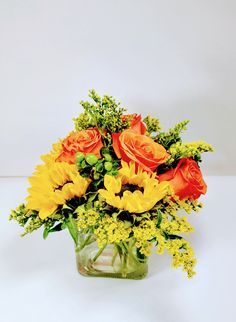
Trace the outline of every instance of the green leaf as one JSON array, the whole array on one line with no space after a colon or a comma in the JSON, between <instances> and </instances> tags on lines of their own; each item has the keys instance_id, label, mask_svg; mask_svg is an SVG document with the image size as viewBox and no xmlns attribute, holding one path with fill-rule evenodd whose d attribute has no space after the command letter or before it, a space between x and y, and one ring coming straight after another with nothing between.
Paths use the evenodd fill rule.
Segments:
<instances>
[{"instance_id":1,"label":"green leaf","mask_svg":"<svg viewBox=\"0 0 236 322\"><path fill-rule=\"evenodd\" d=\"M49 233L49 229L47 228L45 228L43 232L43 238L46 239L47 238Z\"/></svg>"},{"instance_id":2,"label":"green leaf","mask_svg":"<svg viewBox=\"0 0 236 322\"><path fill-rule=\"evenodd\" d=\"M78 231L76 223L71 213L69 216L69 217L66 222L67 227L72 238L73 239L76 246L78 245Z\"/></svg>"},{"instance_id":3,"label":"green leaf","mask_svg":"<svg viewBox=\"0 0 236 322\"><path fill-rule=\"evenodd\" d=\"M168 238L171 239L182 239L183 237L173 234L168 234Z\"/></svg>"},{"instance_id":4,"label":"green leaf","mask_svg":"<svg viewBox=\"0 0 236 322\"><path fill-rule=\"evenodd\" d=\"M166 240L168 240L168 236L169 236L167 232L163 231L162 232L162 233Z\"/></svg>"},{"instance_id":5,"label":"green leaf","mask_svg":"<svg viewBox=\"0 0 236 322\"><path fill-rule=\"evenodd\" d=\"M65 226L64 228L62 223L59 223L53 227L49 230L49 233L61 231L61 230L65 229Z\"/></svg>"},{"instance_id":6,"label":"green leaf","mask_svg":"<svg viewBox=\"0 0 236 322\"><path fill-rule=\"evenodd\" d=\"M44 240L45 239L48 237L49 233L57 232L62 230L66 228L67 227L63 224L65 223L58 223L58 224L51 228L48 228L48 227L44 229L43 236Z\"/></svg>"},{"instance_id":7,"label":"green leaf","mask_svg":"<svg viewBox=\"0 0 236 322\"><path fill-rule=\"evenodd\" d=\"M159 229L162 219L162 214L159 210L157 213L157 223L156 225Z\"/></svg>"},{"instance_id":8,"label":"green leaf","mask_svg":"<svg viewBox=\"0 0 236 322\"><path fill-rule=\"evenodd\" d=\"M97 196L98 194L96 191L94 194L93 192L89 198L88 197L88 202L93 202Z\"/></svg>"},{"instance_id":9,"label":"green leaf","mask_svg":"<svg viewBox=\"0 0 236 322\"><path fill-rule=\"evenodd\" d=\"M63 230L67 228L67 226L66 222L63 222L61 226L62 231Z\"/></svg>"}]
</instances>

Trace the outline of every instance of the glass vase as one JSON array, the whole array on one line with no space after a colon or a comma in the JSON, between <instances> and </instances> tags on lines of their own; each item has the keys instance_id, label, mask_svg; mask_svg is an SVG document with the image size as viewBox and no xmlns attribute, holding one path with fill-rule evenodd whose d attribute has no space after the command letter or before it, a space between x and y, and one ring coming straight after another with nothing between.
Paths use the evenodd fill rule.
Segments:
<instances>
[{"instance_id":1,"label":"glass vase","mask_svg":"<svg viewBox=\"0 0 236 322\"><path fill-rule=\"evenodd\" d=\"M79 240L79 244L76 250L76 259L78 272L84 276L105 277L131 279L142 279L147 275L148 267L147 262L147 258L141 254L135 246L135 242L133 238L127 242L108 244L100 248L98 247L95 236L91 234L80 235Z\"/></svg>"}]
</instances>

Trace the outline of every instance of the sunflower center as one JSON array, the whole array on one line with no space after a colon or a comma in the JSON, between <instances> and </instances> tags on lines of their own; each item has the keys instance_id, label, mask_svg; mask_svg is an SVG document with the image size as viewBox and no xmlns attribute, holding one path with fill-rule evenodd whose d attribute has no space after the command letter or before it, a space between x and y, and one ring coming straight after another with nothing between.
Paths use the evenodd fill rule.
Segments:
<instances>
[{"instance_id":1,"label":"sunflower center","mask_svg":"<svg viewBox=\"0 0 236 322\"><path fill-rule=\"evenodd\" d=\"M136 185L130 184L125 184L127 185L123 185L120 192L117 194L116 195L120 197L122 197L124 192L128 190L128 191L133 192L137 190L141 191L143 193L144 190L143 187L140 187Z\"/></svg>"}]
</instances>

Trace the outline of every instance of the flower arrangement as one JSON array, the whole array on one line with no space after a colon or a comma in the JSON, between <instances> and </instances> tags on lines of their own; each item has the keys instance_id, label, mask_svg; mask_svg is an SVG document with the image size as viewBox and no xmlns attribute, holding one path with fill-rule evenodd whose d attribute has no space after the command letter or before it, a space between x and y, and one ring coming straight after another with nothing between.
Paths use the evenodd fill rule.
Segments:
<instances>
[{"instance_id":1,"label":"flower arrangement","mask_svg":"<svg viewBox=\"0 0 236 322\"><path fill-rule=\"evenodd\" d=\"M74 240L77 256L78 270L85 275L108 276L141 278L147 274L147 259L155 244L157 254L161 255L166 250L173 258L172 265L175 268L181 267L191 278L195 273L194 268L196 261L191 245L182 235L193 232L194 228L188 221L187 215L181 215L178 211L183 210L188 214L199 211L203 206L198 200L201 195L206 193L207 187L200 170L201 154L212 150L212 146L202 141L182 143L181 132L187 128L188 120L181 122L167 132L161 131L159 119L149 116L142 119L141 115L133 114L125 114L126 110L110 96L101 97L92 89L89 93L92 102L84 101L80 102L85 111L74 119L75 129L64 139L54 144L51 153L42 156L43 164L37 166L36 170L29 179L30 185L26 202L11 212L10 219L15 219L24 229L23 236L43 226L43 237L46 238L51 233L67 229Z\"/></svg>"}]
</instances>

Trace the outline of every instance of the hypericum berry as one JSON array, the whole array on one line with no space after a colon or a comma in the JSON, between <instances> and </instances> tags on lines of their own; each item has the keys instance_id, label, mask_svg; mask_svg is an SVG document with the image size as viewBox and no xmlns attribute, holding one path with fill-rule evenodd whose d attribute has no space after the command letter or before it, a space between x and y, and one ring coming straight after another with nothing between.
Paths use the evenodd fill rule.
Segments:
<instances>
[{"instance_id":1,"label":"hypericum berry","mask_svg":"<svg viewBox=\"0 0 236 322\"><path fill-rule=\"evenodd\" d=\"M83 162L81 161L84 160L84 154L80 152L79 151L76 155L76 159L77 163Z\"/></svg>"},{"instance_id":2,"label":"hypericum berry","mask_svg":"<svg viewBox=\"0 0 236 322\"><path fill-rule=\"evenodd\" d=\"M92 154L87 154L85 158L87 163L92 166L96 164L98 161L98 157L97 159L96 155Z\"/></svg>"},{"instance_id":3,"label":"hypericum berry","mask_svg":"<svg viewBox=\"0 0 236 322\"><path fill-rule=\"evenodd\" d=\"M86 168L87 164L86 164L85 160L83 160L80 165L80 166L82 169Z\"/></svg>"},{"instance_id":4,"label":"hypericum berry","mask_svg":"<svg viewBox=\"0 0 236 322\"><path fill-rule=\"evenodd\" d=\"M94 179L95 180L99 180L100 176L100 174L98 173L94 173L94 177L93 175Z\"/></svg>"},{"instance_id":5,"label":"hypericum berry","mask_svg":"<svg viewBox=\"0 0 236 322\"><path fill-rule=\"evenodd\" d=\"M98 172L102 172L104 167L103 168L103 164L99 162L96 164L96 171Z\"/></svg>"},{"instance_id":6,"label":"hypericum berry","mask_svg":"<svg viewBox=\"0 0 236 322\"><path fill-rule=\"evenodd\" d=\"M111 162L106 162L105 161L104 166L106 170L107 171L111 171L112 170L112 166L113 166Z\"/></svg>"},{"instance_id":7,"label":"hypericum berry","mask_svg":"<svg viewBox=\"0 0 236 322\"><path fill-rule=\"evenodd\" d=\"M111 173L110 174L113 176L119 175L118 174L118 170L113 170L109 172Z\"/></svg>"},{"instance_id":8,"label":"hypericum berry","mask_svg":"<svg viewBox=\"0 0 236 322\"><path fill-rule=\"evenodd\" d=\"M111 155L107 154L104 154L104 157L106 161L111 162L112 160L112 159Z\"/></svg>"}]
</instances>

